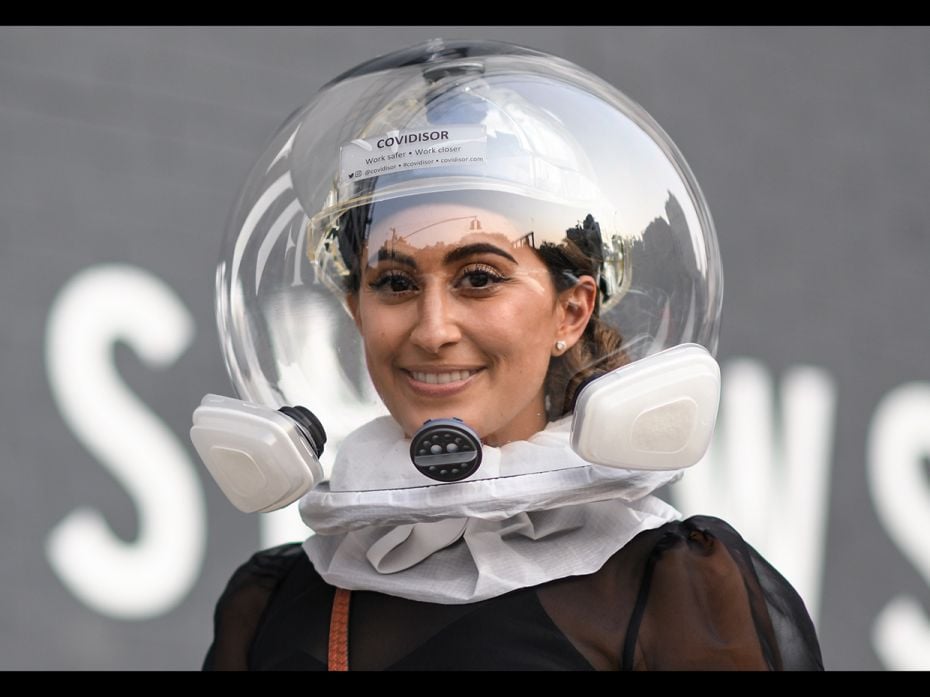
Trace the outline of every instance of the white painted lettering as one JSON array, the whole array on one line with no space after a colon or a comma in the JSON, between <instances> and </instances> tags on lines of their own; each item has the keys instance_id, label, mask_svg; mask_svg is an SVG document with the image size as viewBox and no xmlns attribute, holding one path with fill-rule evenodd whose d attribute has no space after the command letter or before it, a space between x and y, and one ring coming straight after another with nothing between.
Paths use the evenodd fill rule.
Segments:
<instances>
[{"instance_id":1,"label":"white painted lettering","mask_svg":"<svg viewBox=\"0 0 930 697\"><path fill-rule=\"evenodd\" d=\"M146 364L156 369L171 365L190 345L194 331L193 319L175 293L158 278L141 269L126 265L99 265L82 270L62 288L51 307L47 322L46 363L51 392L65 422L82 444L125 489L135 505L139 518L139 536L128 544L114 535L99 511L85 507L74 510L51 530L45 546L50 565L67 588L94 611L122 619L148 619L175 608L195 582L202 564L206 539L206 516L202 489L190 458L173 433L124 385L112 362L113 342L123 340Z\"/></svg>"},{"instance_id":2,"label":"white painted lettering","mask_svg":"<svg viewBox=\"0 0 930 697\"><path fill-rule=\"evenodd\" d=\"M926 536L930 526L930 487L921 470L930 454L930 382L913 382L898 387L883 398L876 409L869 431L867 464L869 487L878 517L894 542L914 565L930 587L930 548ZM900 593L882 609L876 619L872 635L873 648L888 669L930 669L930 619L918 600Z\"/></svg>"}]
</instances>

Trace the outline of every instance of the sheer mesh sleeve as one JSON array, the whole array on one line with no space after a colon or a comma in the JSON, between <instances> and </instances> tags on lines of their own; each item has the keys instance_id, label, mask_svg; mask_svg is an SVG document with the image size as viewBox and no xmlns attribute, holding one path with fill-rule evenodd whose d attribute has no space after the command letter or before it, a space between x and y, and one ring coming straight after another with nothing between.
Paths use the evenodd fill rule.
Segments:
<instances>
[{"instance_id":1,"label":"sheer mesh sleeve","mask_svg":"<svg viewBox=\"0 0 930 697\"><path fill-rule=\"evenodd\" d=\"M249 670L249 653L258 627L271 598L283 580L303 554L300 543L290 543L257 553L235 571L217 603L214 615L214 640L208 651L203 664L203 670Z\"/></svg>"},{"instance_id":2,"label":"sheer mesh sleeve","mask_svg":"<svg viewBox=\"0 0 930 697\"><path fill-rule=\"evenodd\" d=\"M353 610L350 616L350 664L357 669L435 670L439 669L672 670L823 670L816 632L800 597L786 580L726 522L701 515L640 533L594 574L564 578L473 604L448 606L406 600L368 591L353 592ZM333 590L315 571L298 543L257 553L233 575L218 602L214 619L214 641L204 661L204 670L285 669L324 670Z\"/></svg>"},{"instance_id":3,"label":"sheer mesh sleeve","mask_svg":"<svg viewBox=\"0 0 930 697\"><path fill-rule=\"evenodd\" d=\"M726 522L712 517L698 516L664 526L645 562L636 599L627 628L622 657L622 668L650 670L730 669L755 670L823 670L822 660L814 626L801 599L789 583Z\"/></svg>"}]
</instances>

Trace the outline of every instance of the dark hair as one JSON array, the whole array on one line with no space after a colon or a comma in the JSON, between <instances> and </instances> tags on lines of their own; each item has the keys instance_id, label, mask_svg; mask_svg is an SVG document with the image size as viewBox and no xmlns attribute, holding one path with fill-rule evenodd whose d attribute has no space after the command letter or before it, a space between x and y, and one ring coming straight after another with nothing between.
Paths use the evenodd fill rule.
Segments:
<instances>
[{"instance_id":1,"label":"dark hair","mask_svg":"<svg viewBox=\"0 0 930 697\"><path fill-rule=\"evenodd\" d=\"M628 363L630 359L622 347L622 335L599 318L600 300L608 297L608 288L602 277L603 261L603 245L600 226L589 213L582 223L566 230L566 239L558 244L544 243L535 250L549 271L558 294L574 286L582 276L591 276L599 285L594 311L579 341L561 356L553 356L550 361L545 383L547 419L554 420L572 411L577 391L583 385L598 376ZM371 203L347 210L340 218L335 230L339 251L346 268L345 291L352 295L359 291L361 280L361 256L371 218Z\"/></svg>"},{"instance_id":2,"label":"dark hair","mask_svg":"<svg viewBox=\"0 0 930 697\"><path fill-rule=\"evenodd\" d=\"M603 245L600 226L589 213L582 223L566 231L566 239L558 244L545 243L536 251L549 270L557 292L569 289L583 276L593 277L598 285L594 311L579 341L562 355L551 357L545 386L547 418L554 420L572 411L579 388L596 377L628 363L630 358L622 348L623 339L619 332L599 318L600 298L609 298L609 290L603 279Z\"/></svg>"}]
</instances>

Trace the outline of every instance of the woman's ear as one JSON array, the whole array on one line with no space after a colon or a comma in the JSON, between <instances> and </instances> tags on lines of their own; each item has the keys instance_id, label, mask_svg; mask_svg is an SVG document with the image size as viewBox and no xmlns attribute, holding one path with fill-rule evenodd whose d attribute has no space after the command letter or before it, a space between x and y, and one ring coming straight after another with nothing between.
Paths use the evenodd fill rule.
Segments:
<instances>
[{"instance_id":1,"label":"woman's ear","mask_svg":"<svg viewBox=\"0 0 930 697\"><path fill-rule=\"evenodd\" d=\"M595 307L598 289L595 280L590 276L581 276L576 284L559 294L560 318L556 339L565 343L565 350L558 351L559 355L577 343L587 326Z\"/></svg>"},{"instance_id":2,"label":"woman's ear","mask_svg":"<svg viewBox=\"0 0 930 697\"><path fill-rule=\"evenodd\" d=\"M346 294L345 298L346 304L358 330L361 331L361 324L358 303L358 293L351 292Z\"/></svg>"}]
</instances>

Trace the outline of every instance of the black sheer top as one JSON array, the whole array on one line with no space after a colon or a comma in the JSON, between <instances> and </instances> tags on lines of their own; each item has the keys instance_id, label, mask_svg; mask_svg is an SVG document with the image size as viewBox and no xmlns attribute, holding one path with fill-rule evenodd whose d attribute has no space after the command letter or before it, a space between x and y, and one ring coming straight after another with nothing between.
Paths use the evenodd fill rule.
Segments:
<instances>
[{"instance_id":1,"label":"black sheer top","mask_svg":"<svg viewBox=\"0 0 930 697\"><path fill-rule=\"evenodd\" d=\"M790 584L728 525L717 518L698 516L640 533L593 574L556 580L472 604L446 605L413 601L370 591L352 591L348 630L349 668L353 670L782 670L823 670L816 632L802 601ZM295 542L258 553L234 573L215 610L214 641L204 661L204 670L326 670L330 617L335 589L319 577L300 545Z\"/></svg>"}]
</instances>

